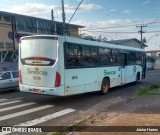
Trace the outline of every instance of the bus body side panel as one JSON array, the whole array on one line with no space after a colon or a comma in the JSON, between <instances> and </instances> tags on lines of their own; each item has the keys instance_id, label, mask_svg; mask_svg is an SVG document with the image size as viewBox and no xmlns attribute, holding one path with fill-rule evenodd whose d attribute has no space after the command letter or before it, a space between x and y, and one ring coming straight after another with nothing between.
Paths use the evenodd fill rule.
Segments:
<instances>
[{"instance_id":1,"label":"bus body side panel","mask_svg":"<svg viewBox=\"0 0 160 135\"><path fill-rule=\"evenodd\" d=\"M125 66L125 77L123 78L126 78L125 83L129 83L135 81L136 72L135 71L135 66L132 66L128 65L130 66Z\"/></svg>"},{"instance_id":2,"label":"bus body side panel","mask_svg":"<svg viewBox=\"0 0 160 135\"><path fill-rule=\"evenodd\" d=\"M136 81L136 77L139 71L140 75L140 79L139 77L140 81L142 78L142 66L138 65L127 65L129 66L125 66L122 70L122 84L127 84L128 83L135 82Z\"/></svg>"},{"instance_id":3,"label":"bus body side panel","mask_svg":"<svg viewBox=\"0 0 160 135\"><path fill-rule=\"evenodd\" d=\"M127 73L126 75L127 71L126 73L127 70L125 66L122 66L121 69L121 84L126 84L127 78L126 80Z\"/></svg>"},{"instance_id":4,"label":"bus body side panel","mask_svg":"<svg viewBox=\"0 0 160 135\"><path fill-rule=\"evenodd\" d=\"M113 67L107 67L103 69L104 71L104 77L109 77L110 81L110 88L113 87L117 86L121 84L121 67L119 66L115 66Z\"/></svg>"},{"instance_id":5,"label":"bus body side panel","mask_svg":"<svg viewBox=\"0 0 160 135\"><path fill-rule=\"evenodd\" d=\"M110 87L114 87L120 85L121 83L121 74L120 67L118 66L116 67L99 67L98 69L96 68L90 68L72 69L66 69L65 72L65 95L77 94L82 93L89 92L98 91L101 89L101 85L103 80L105 77L109 77L110 79Z\"/></svg>"},{"instance_id":6,"label":"bus body side panel","mask_svg":"<svg viewBox=\"0 0 160 135\"><path fill-rule=\"evenodd\" d=\"M144 78L142 77L143 71L143 66L141 65L136 65L136 71L135 71L137 76L138 73L140 73L140 77L139 80L142 80ZM135 77L136 79L136 76Z\"/></svg>"},{"instance_id":7,"label":"bus body side panel","mask_svg":"<svg viewBox=\"0 0 160 135\"><path fill-rule=\"evenodd\" d=\"M69 95L81 93L84 93L84 76L83 72L84 73L83 69L65 69L65 95Z\"/></svg>"},{"instance_id":8,"label":"bus body side panel","mask_svg":"<svg viewBox=\"0 0 160 135\"><path fill-rule=\"evenodd\" d=\"M65 96L65 93L64 88L65 84L64 79L65 81L65 77L64 70L65 72L64 67L64 50L63 45L65 41L65 37L59 37L58 50L57 49L58 53L58 66L57 71L60 75L60 87L61 88L57 89L57 93L59 93L55 95Z\"/></svg>"},{"instance_id":9,"label":"bus body side panel","mask_svg":"<svg viewBox=\"0 0 160 135\"><path fill-rule=\"evenodd\" d=\"M94 91L98 91L101 84L100 84L98 80L98 76L100 76L99 71L95 68L82 68L80 69L66 69L65 72L65 95L69 95L82 93Z\"/></svg>"}]
</instances>

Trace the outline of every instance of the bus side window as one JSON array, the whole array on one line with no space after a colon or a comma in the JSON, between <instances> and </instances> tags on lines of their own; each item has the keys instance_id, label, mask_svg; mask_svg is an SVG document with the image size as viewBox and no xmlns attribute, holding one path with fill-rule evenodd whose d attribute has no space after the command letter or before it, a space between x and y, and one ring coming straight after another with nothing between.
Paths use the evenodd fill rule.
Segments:
<instances>
[{"instance_id":1,"label":"bus side window","mask_svg":"<svg viewBox=\"0 0 160 135\"><path fill-rule=\"evenodd\" d=\"M142 54L140 52L136 52L136 64L142 64Z\"/></svg>"},{"instance_id":2,"label":"bus side window","mask_svg":"<svg viewBox=\"0 0 160 135\"><path fill-rule=\"evenodd\" d=\"M136 64L136 52L134 52L130 51L129 55L128 62L129 65L133 65Z\"/></svg>"},{"instance_id":3,"label":"bus side window","mask_svg":"<svg viewBox=\"0 0 160 135\"><path fill-rule=\"evenodd\" d=\"M82 65L81 62L81 53L82 55L81 47L77 45L67 45L66 48L66 66L69 67L77 67Z\"/></svg>"},{"instance_id":4,"label":"bus side window","mask_svg":"<svg viewBox=\"0 0 160 135\"><path fill-rule=\"evenodd\" d=\"M111 62L111 64L116 65L120 65L121 62L119 61L121 61L119 56L119 52L118 49L112 49Z\"/></svg>"},{"instance_id":5,"label":"bus side window","mask_svg":"<svg viewBox=\"0 0 160 135\"><path fill-rule=\"evenodd\" d=\"M99 51L99 55L100 65L109 65L111 62L111 50L107 48L100 48Z\"/></svg>"},{"instance_id":6,"label":"bus side window","mask_svg":"<svg viewBox=\"0 0 160 135\"><path fill-rule=\"evenodd\" d=\"M98 48L94 47L83 47L83 66L90 67L98 66Z\"/></svg>"}]
</instances>

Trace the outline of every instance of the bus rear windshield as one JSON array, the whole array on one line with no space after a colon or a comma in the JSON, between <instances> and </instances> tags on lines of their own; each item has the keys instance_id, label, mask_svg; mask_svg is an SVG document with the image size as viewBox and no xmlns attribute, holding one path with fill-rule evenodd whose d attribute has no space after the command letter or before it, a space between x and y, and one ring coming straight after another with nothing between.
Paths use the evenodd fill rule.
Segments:
<instances>
[{"instance_id":1,"label":"bus rear windshield","mask_svg":"<svg viewBox=\"0 0 160 135\"><path fill-rule=\"evenodd\" d=\"M57 52L58 44L58 40L51 40L40 38L38 40L36 36L36 39L29 39L28 37L28 40L21 40L20 49L21 60L24 65L30 65L35 66L33 65L40 66L50 66L54 65L54 64L57 59Z\"/></svg>"}]
</instances>

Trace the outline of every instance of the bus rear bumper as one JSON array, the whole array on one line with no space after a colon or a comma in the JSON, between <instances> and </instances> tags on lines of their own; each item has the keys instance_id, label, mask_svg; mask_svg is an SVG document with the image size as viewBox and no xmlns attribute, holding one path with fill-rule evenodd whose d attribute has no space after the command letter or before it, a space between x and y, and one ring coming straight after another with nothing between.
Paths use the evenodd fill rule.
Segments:
<instances>
[{"instance_id":1,"label":"bus rear bumper","mask_svg":"<svg viewBox=\"0 0 160 135\"><path fill-rule=\"evenodd\" d=\"M20 91L25 92L27 92L39 94L51 95L64 96L64 87L63 86L51 88L45 87L39 87L31 86L20 84L19 83L19 87Z\"/></svg>"}]
</instances>

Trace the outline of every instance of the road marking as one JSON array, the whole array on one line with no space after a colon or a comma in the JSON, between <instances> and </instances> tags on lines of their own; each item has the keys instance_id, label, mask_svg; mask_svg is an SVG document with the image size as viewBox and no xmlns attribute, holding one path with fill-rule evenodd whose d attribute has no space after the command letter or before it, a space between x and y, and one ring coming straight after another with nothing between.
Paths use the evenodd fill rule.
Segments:
<instances>
[{"instance_id":1,"label":"road marking","mask_svg":"<svg viewBox=\"0 0 160 135\"><path fill-rule=\"evenodd\" d=\"M61 116L75 111L74 109L66 109L55 113L44 116L40 118L35 119L27 122L16 125L14 126L26 126L27 127L36 125L40 123L45 122L47 121Z\"/></svg>"},{"instance_id":2,"label":"road marking","mask_svg":"<svg viewBox=\"0 0 160 135\"><path fill-rule=\"evenodd\" d=\"M17 97L19 98L11 99L0 99L0 102L7 101L13 101L23 99L23 97Z\"/></svg>"},{"instance_id":3,"label":"road marking","mask_svg":"<svg viewBox=\"0 0 160 135\"><path fill-rule=\"evenodd\" d=\"M40 118L35 119L27 122L12 126L15 127L21 127L19 126L28 127L33 126L39 124L43 122L45 122L49 120L54 119L56 118L64 115L75 111L74 109L64 109L66 110L62 110L58 112L44 116ZM1 135L6 135L11 133L12 132L6 133L8 132L2 132Z\"/></svg>"},{"instance_id":4,"label":"road marking","mask_svg":"<svg viewBox=\"0 0 160 135\"><path fill-rule=\"evenodd\" d=\"M32 102L31 103L27 103L13 106L12 107L8 107L1 109L0 108L0 112L2 112L14 109L26 106L35 104L37 103Z\"/></svg>"},{"instance_id":5,"label":"road marking","mask_svg":"<svg viewBox=\"0 0 160 135\"><path fill-rule=\"evenodd\" d=\"M11 104L21 102L20 100L14 100L16 101L12 101L0 103L0 106Z\"/></svg>"},{"instance_id":6,"label":"road marking","mask_svg":"<svg viewBox=\"0 0 160 135\"><path fill-rule=\"evenodd\" d=\"M53 107L53 105L44 105L46 106L42 106L30 109L16 113L11 114L0 117L0 121L12 118L26 114L30 113L44 109L51 107Z\"/></svg>"},{"instance_id":7,"label":"road marking","mask_svg":"<svg viewBox=\"0 0 160 135\"><path fill-rule=\"evenodd\" d=\"M9 99L0 99L0 103L1 101L5 101Z\"/></svg>"}]
</instances>

